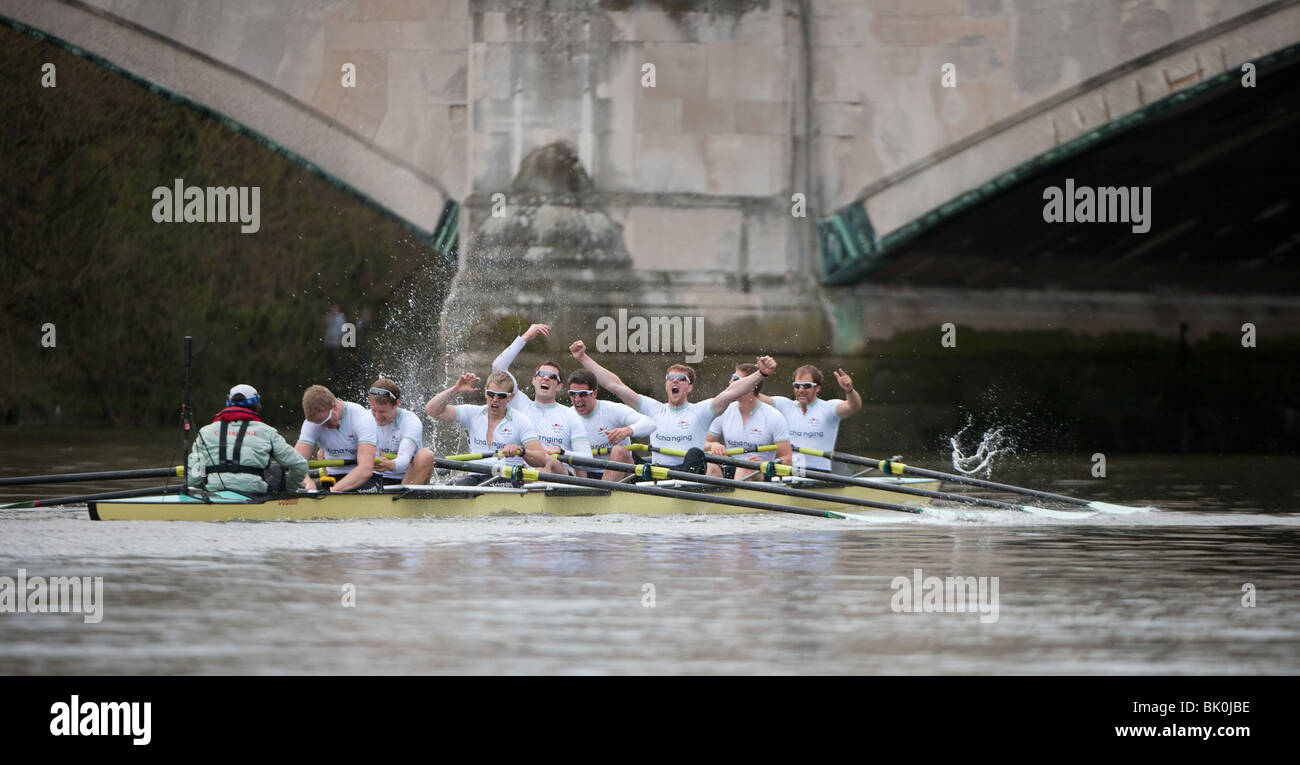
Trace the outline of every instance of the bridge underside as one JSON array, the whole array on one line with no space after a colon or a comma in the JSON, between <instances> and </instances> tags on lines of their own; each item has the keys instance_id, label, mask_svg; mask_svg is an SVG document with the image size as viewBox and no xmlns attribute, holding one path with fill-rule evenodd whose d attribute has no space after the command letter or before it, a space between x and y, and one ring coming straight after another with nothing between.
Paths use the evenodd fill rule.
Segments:
<instances>
[{"instance_id":1,"label":"bridge underside","mask_svg":"<svg viewBox=\"0 0 1300 765\"><path fill-rule=\"evenodd\" d=\"M1225 86L1157 116L1073 158L1037 171L1018 184L958 214L913 239L886 250L858 285L1000 289L1190 293L1232 295L1295 295L1300 282L1300 222L1297 180L1300 158L1300 56L1258 75L1257 87ZM1077 187L1151 186L1151 231L1137 234L1125 223L1045 223L1043 189L1064 186L1067 178Z\"/></svg>"}]
</instances>

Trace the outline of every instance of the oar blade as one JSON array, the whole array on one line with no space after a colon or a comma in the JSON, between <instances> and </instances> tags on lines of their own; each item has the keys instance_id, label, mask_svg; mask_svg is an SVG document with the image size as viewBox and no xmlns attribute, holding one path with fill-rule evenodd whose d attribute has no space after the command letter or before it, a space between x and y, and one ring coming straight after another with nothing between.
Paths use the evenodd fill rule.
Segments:
<instances>
[{"instance_id":1,"label":"oar blade","mask_svg":"<svg viewBox=\"0 0 1300 765\"><path fill-rule=\"evenodd\" d=\"M1110 514L1125 515L1150 512L1157 512L1158 508L1151 506L1131 506L1101 502L1099 501L1092 501L1087 504L1087 507L1102 513Z\"/></svg>"},{"instance_id":2,"label":"oar blade","mask_svg":"<svg viewBox=\"0 0 1300 765\"><path fill-rule=\"evenodd\" d=\"M836 519L852 520L873 523L895 523L910 516L900 513L893 513L889 511L883 511L879 513L864 513L833 511L828 511L827 516Z\"/></svg>"},{"instance_id":3,"label":"oar blade","mask_svg":"<svg viewBox=\"0 0 1300 765\"><path fill-rule=\"evenodd\" d=\"M947 522L958 522L981 521L986 520L988 516L985 512L933 507L924 507L920 510L924 516Z\"/></svg>"},{"instance_id":4,"label":"oar blade","mask_svg":"<svg viewBox=\"0 0 1300 765\"><path fill-rule=\"evenodd\" d=\"M1082 510L1078 511L1064 510L1056 510L1037 506L1023 505L1019 508L1025 513L1039 517L1043 517L1064 520L1076 520L1091 517L1096 513Z\"/></svg>"},{"instance_id":5,"label":"oar blade","mask_svg":"<svg viewBox=\"0 0 1300 765\"><path fill-rule=\"evenodd\" d=\"M987 516L983 512L925 506L920 506L915 509L919 515L945 522L963 522L984 520ZM868 513L845 512L835 511L832 516L879 523L897 523L912 517L915 514L885 510Z\"/></svg>"}]
</instances>

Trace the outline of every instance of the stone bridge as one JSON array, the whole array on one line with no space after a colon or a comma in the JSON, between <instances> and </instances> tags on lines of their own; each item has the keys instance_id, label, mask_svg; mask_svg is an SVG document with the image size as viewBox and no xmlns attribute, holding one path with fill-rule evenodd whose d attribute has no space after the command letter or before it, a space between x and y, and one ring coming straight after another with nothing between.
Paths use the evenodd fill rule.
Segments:
<instances>
[{"instance_id":1,"label":"stone bridge","mask_svg":"<svg viewBox=\"0 0 1300 765\"><path fill-rule=\"evenodd\" d=\"M861 352L868 339L947 322L985 328L1178 333L1178 321L1194 319L1193 337L1263 317L1297 332L1295 179L1300 2L1293 0L431 0L210 1L206 0L0 0L0 21L72 48L258 137L375 203L453 252L459 239L463 279L452 301L455 333L502 314L550 320L590 334L595 318L625 308L638 315L705 315L718 348L734 350ZM1152 186L1152 227L1143 234L1115 224L1048 224L1043 219L1042 190L1071 178L1095 186ZM516 256L475 251L475 235L497 243L511 221L525 228ZM529 167L576 165L569 180L519 172L546 147L559 152ZM601 234L585 238L553 228L594 219ZM343 87L347 63L355 67L355 87ZM565 242L588 242L577 258Z\"/></svg>"}]
</instances>

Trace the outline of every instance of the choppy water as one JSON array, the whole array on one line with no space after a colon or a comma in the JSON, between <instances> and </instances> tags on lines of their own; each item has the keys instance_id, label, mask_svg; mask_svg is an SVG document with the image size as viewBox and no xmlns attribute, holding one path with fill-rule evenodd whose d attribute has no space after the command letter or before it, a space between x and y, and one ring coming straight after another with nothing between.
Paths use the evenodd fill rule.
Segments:
<instances>
[{"instance_id":1,"label":"choppy water","mask_svg":"<svg viewBox=\"0 0 1300 765\"><path fill-rule=\"evenodd\" d=\"M1089 480L1087 456L1054 456L1022 461L994 478L1103 499L1162 507L1159 513L1064 522L982 509L961 523L906 516L886 525L777 515L686 517L499 518L233 524L89 522L83 508L0 511L0 576L104 576L103 621L87 625L79 614L0 613L0 673L1300 673L1300 516L1296 515L1300 458L1111 457L1109 479ZM997 621L983 623L978 613L896 613L891 582L919 568L928 576L999 577ZM109 465L62 455L35 472L165 465L142 443L130 463L119 456ZM7 475L30 473L6 437ZM344 584L355 585L355 608L341 606ZM1256 606L1242 606L1246 583L1253 585ZM64 486L51 493L76 494L84 488Z\"/></svg>"}]
</instances>

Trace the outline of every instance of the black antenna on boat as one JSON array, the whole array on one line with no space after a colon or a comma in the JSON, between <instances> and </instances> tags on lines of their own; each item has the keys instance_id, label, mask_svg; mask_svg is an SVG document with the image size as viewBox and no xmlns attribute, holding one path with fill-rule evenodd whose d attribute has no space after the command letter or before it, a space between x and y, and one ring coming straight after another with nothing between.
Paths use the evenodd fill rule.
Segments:
<instances>
[{"instance_id":1,"label":"black antenna on boat","mask_svg":"<svg viewBox=\"0 0 1300 765\"><path fill-rule=\"evenodd\" d=\"M181 408L181 420L183 432L184 450L181 465L187 465L190 448L190 440L193 423L193 417L190 402L191 362L192 354L192 336L186 336L184 345L185 383L184 396Z\"/></svg>"}]
</instances>

